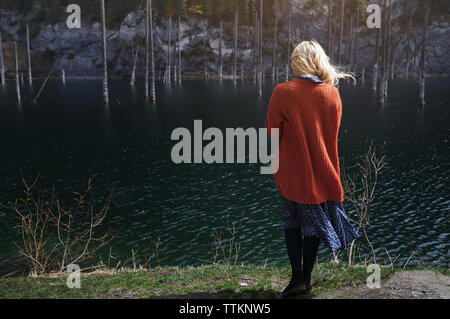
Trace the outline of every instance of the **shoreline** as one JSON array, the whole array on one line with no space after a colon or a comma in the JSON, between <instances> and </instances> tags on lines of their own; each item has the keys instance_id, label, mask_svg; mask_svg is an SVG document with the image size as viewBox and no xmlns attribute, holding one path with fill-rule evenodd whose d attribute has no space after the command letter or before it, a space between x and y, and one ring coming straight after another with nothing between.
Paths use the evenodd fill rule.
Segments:
<instances>
[{"instance_id":1,"label":"shoreline","mask_svg":"<svg viewBox=\"0 0 450 319\"><path fill-rule=\"evenodd\" d=\"M211 75L206 79L201 75L190 75L182 77L182 81L184 80L208 80L221 81L220 77L215 75ZM65 79L68 80L103 80L103 76L67 76L66 74ZM450 78L450 74L426 74L425 77L428 78ZM130 76L109 76L108 79L111 80L130 80ZM417 79L410 75L407 78L405 74L397 74L394 79ZM15 81L15 77L7 76L4 78L7 82L11 81ZM45 80L46 76L39 76L37 77L33 77L33 80ZM59 76L52 76L48 79L53 80L60 80L63 79ZM224 76L222 80L232 81L233 80L231 76ZM253 80L253 76L245 76L244 79L247 80ZM267 79L271 79L273 77L271 75L267 75L263 78ZM135 76L137 80L144 80L144 78L139 76ZM157 81L163 81L163 79L158 77L154 79ZM236 81L240 81L243 79L239 76ZM372 77L366 76L365 79L369 79ZM173 84L177 82L172 79ZM279 81L280 83L285 81ZM151 79L151 77L148 78Z\"/></svg>"},{"instance_id":2,"label":"shoreline","mask_svg":"<svg viewBox=\"0 0 450 319\"><path fill-rule=\"evenodd\" d=\"M152 298L185 299L197 298L204 299L241 298L256 298L277 299L281 298L280 293L290 280L290 266L272 266L242 265L230 266L222 264L212 264L198 267L161 267L141 269L113 269L101 268L89 273L83 273L80 279L81 289L68 289L67 284L67 274L55 274L33 277L0 278L0 298L12 299L33 298L58 299L62 298L101 299L133 299ZM448 269L418 268L411 270L381 266L381 289L369 289L366 285L367 267L359 265L351 266L329 262L317 264L314 269L312 279L314 289L311 295L300 295L299 298L316 299L345 298L372 299L377 298L450 298L450 278Z\"/></svg>"}]
</instances>

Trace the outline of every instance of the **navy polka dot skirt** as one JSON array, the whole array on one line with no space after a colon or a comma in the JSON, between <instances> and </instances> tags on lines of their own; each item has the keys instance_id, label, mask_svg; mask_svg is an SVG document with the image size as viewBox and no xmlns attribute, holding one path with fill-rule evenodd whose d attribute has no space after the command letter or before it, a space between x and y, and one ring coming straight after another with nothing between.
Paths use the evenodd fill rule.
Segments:
<instances>
[{"instance_id":1,"label":"navy polka dot skirt","mask_svg":"<svg viewBox=\"0 0 450 319\"><path fill-rule=\"evenodd\" d=\"M318 237L329 247L332 252L347 248L350 243L359 237L355 229L350 222L345 212L342 202L329 201L319 204L302 204L291 201L281 196L283 212L284 227L288 229L303 228L304 237Z\"/></svg>"}]
</instances>

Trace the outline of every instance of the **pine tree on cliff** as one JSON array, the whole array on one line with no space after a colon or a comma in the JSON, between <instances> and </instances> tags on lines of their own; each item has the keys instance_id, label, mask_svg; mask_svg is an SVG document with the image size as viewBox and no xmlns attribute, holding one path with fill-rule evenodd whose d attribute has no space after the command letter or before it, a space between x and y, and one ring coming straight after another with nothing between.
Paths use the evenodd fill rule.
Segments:
<instances>
[{"instance_id":1,"label":"pine tree on cliff","mask_svg":"<svg viewBox=\"0 0 450 319\"><path fill-rule=\"evenodd\" d=\"M103 64L104 73L103 82L103 99L105 104L109 104L109 100L108 81L107 62L106 43L106 32L105 11L105 0L100 0L101 4L101 12L102 30L102 34Z\"/></svg>"}]
</instances>

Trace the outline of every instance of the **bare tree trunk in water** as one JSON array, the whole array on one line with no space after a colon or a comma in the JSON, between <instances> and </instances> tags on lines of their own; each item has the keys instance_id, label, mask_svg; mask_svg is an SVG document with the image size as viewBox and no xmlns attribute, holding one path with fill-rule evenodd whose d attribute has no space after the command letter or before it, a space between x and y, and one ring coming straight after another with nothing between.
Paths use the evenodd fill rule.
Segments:
<instances>
[{"instance_id":1,"label":"bare tree trunk in water","mask_svg":"<svg viewBox=\"0 0 450 319\"><path fill-rule=\"evenodd\" d=\"M223 78L223 56L222 51L223 33L223 21L221 21L220 24L220 32L219 49L219 77L221 81Z\"/></svg>"},{"instance_id":2,"label":"bare tree trunk in water","mask_svg":"<svg viewBox=\"0 0 450 319\"><path fill-rule=\"evenodd\" d=\"M234 61L233 74L233 78L234 84L236 84L237 76L237 57L238 53L237 50L238 46L237 42L238 36L238 9L236 8L235 16L234 31Z\"/></svg>"},{"instance_id":3,"label":"bare tree trunk in water","mask_svg":"<svg viewBox=\"0 0 450 319\"><path fill-rule=\"evenodd\" d=\"M62 81L63 84L66 84L65 71L64 69L61 69L61 73Z\"/></svg>"},{"instance_id":4,"label":"bare tree trunk in water","mask_svg":"<svg viewBox=\"0 0 450 319\"><path fill-rule=\"evenodd\" d=\"M16 86L17 98L19 102L21 99L20 89L19 76L18 58L17 53L17 42L14 42L15 54L15 60L16 78Z\"/></svg>"},{"instance_id":5,"label":"bare tree trunk in water","mask_svg":"<svg viewBox=\"0 0 450 319\"><path fill-rule=\"evenodd\" d=\"M344 20L345 0L341 0L341 12L340 31L339 35L338 52L338 63L340 66L341 62L341 50L343 37L344 21Z\"/></svg>"},{"instance_id":6,"label":"bare tree trunk in water","mask_svg":"<svg viewBox=\"0 0 450 319\"><path fill-rule=\"evenodd\" d=\"M260 43L259 47L260 51L260 60L259 79L259 83L258 96L262 96L263 91L262 90L264 75L263 55L263 44L264 46L263 39L263 2L264 1L260 0Z\"/></svg>"},{"instance_id":7,"label":"bare tree trunk in water","mask_svg":"<svg viewBox=\"0 0 450 319\"><path fill-rule=\"evenodd\" d=\"M178 64L179 62L178 69L178 81L181 85L182 80L181 77L182 59L182 52L181 54L182 46L181 42L182 36L182 30L181 21L181 17L179 14L178 19L178 40L179 44L178 51Z\"/></svg>"},{"instance_id":8,"label":"bare tree trunk in water","mask_svg":"<svg viewBox=\"0 0 450 319\"><path fill-rule=\"evenodd\" d=\"M355 68L357 64L358 40L358 38L359 24L360 20L359 11L357 13L355 26L354 29L354 47L353 60L353 64Z\"/></svg>"},{"instance_id":9,"label":"bare tree trunk in water","mask_svg":"<svg viewBox=\"0 0 450 319\"><path fill-rule=\"evenodd\" d=\"M209 39L208 36L208 23L206 20L205 27L205 31L206 35L203 41L203 48L204 54L203 58L204 62L204 77L206 81L208 78L208 69L207 50L207 44Z\"/></svg>"},{"instance_id":10,"label":"bare tree trunk in water","mask_svg":"<svg viewBox=\"0 0 450 319\"><path fill-rule=\"evenodd\" d=\"M390 65L391 47L391 39L392 19L392 12L393 0L389 0L389 17L388 21L387 38L386 59L387 59L386 64L386 75L384 87L384 95L388 97L388 91L389 77L390 69L391 63Z\"/></svg>"},{"instance_id":11,"label":"bare tree trunk in water","mask_svg":"<svg viewBox=\"0 0 450 319\"><path fill-rule=\"evenodd\" d=\"M427 38L427 30L429 22L430 8L430 2L431 1L427 0L425 2L425 15L423 29L423 42L422 46L421 65L420 80L419 84L420 90L420 103L422 106L425 105L425 74L426 60Z\"/></svg>"},{"instance_id":12,"label":"bare tree trunk in water","mask_svg":"<svg viewBox=\"0 0 450 319\"><path fill-rule=\"evenodd\" d=\"M328 44L327 52L330 57L332 57L332 17L332 0L329 0L328 9L328 41L327 46Z\"/></svg>"},{"instance_id":13,"label":"bare tree trunk in water","mask_svg":"<svg viewBox=\"0 0 450 319\"><path fill-rule=\"evenodd\" d=\"M104 71L103 84L103 96L104 102L105 104L109 104L109 99L108 80L107 63L106 42L106 32L105 11L105 0L100 0L101 2L101 9L102 31L102 37L103 59L103 67Z\"/></svg>"},{"instance_id":14,"label":"bare tree trunk in water","mask_svg":"<svg viewBox=\"0 0 450 319\"><path fill-rule=\"evenodd\" d=\"M150 28L150 41L151 61L151 72L152 76L151 89L151 96L152 102L156 102L156 93L155 82L156 78L155 71L155 61L154 46L153 25L153 23L152 0L148 0L149 4L148 5L149 18Z\"/></svg>"},{"instance_id":15,"label":"bare tree trunk in water","mask_svg":"<svg viewBox=\"0 0 450 319\"><path fill-rule=\"evenodd\" d=\"M275 74L277 61L276 62L277 45L277 41L278 23L278 19L277 17L275 21L274 32L274 37L273 48L273 52L272 71L272 79L274 82L275 78Z\"/></svg>"},{"instance_id":16,"label":"bare tree trunk in water","mask_svg":"<svg viewBox=\"0 0 450 319\"><path fill-rule=\"evenodd\" d=\"M150 16L151 4L151 0L147 0L146 7L146 16L145 21L146 25L145 38L146 47L145 54L145 97L147 101L149 97L149 44L149 32L150 34L149 25Z\"/></svg>"},{"instance_id":17,"label":"bare tree trunk in water","mask_svg":"<svg viewBox=\"0 0 450 319\"><path fill-rule=\"evenodd\" d=\"M380 29L377 29L377 35L375 51L374 63L372 75L372 91L376 92L377 88L378 74L379 52L380 33Z\"/></svg>"},{"instance_id":18,"label":"bare tree trunk in water","mask_svg":"<svg viewBox=\"0 0 450 319\"><path fill-rule=\"evenodd\" d=\"M167 81L170 85L171 81L171 46L172 38L171 40L172 34L172 18L170 15L169 20L169 30L168 49L168 62L167 77Z\"/></svg>"},{"instance_id":19,"label":"bare tree trunk in water","mask_svg":"<svg viewBox=\"0 0 450 319\"><path fill-rule=\"evenodd\" d=\"M137 45L135 54L134 59L133 67L131 77L130 84L133 85L135 84L135 79L136 67L138 55L139 47L139 45Z\"/></svg>"},{"instance_id":20,"label":"bare tree trunk in water","mask_svg":"<svg viewBox=\"0 0 450 319\"><path fill-rule=\"evenodd\" d=\"M28 69L28 79L30 84L32 84L32 78L31 61L30 45L29 34L29 27L27 23L26 28L26 37L27 51Z\"/></svg>"},{"instance_id":21,"label":"bare tree trunk in water","mask_svg":"<svg viewBox=\"0 0 450 319\"><path fill-rule=\"evenodd\" d=\"M406 78L410 77L409 76L409 71L411 64L411 57L410 38L410 34L412 26L412 16L410 16L409 19L408 27L407 40L407 60L405 74ZM409 12L405 13L408 14L409 14Z\"/></svg>"},{"instance_id":22,"label":"bare tree trunk in water","mask_svg":"<svg viewBox=\"0 0 450 319\"><path fill-rule=\"evenodd\" d=\"M1 31L0 34L0 72L1 82L3 86L5 83L5 73L3 57L2 40Z\"/></svg>"},{"instance_id":23,"label":"bare tree trunk in water","mask_svg":"<svg viewBox=\"0 0 450 319\"><path fill-rule=\"evenodd\" d=\"M387 16L386 12L387 6L387 0L384 0L383 3L383 47L382 45L383 51L382 60L383 62L381 80L380 85L379 96L379 100L380 104L384 104L385 100L385 86L386 80L387 58Z\"/></svg>"},{"instance_id":24,"label":"bare tree trunk in water","mask_svg":"<svg viewBox=\"0 0 450 319\"><path fill-rule=\"evenodd\" d=\"M353 14L350 19L349 29L348 33L348 37L346 55L346 64L349 65L350 63L352 47L353 37L352 39L353 25L353 18L354 20Z\"/></svg>"},{"instance_id":25,"label":"bare tree trunk in water","mask_svg":"<svg viewBox=\"0 0 450 319\"><path fill-rule=\"evenodd\" d=\"M291 25L292 13L292 9L290 8L289 18L288 27L288 44L287 55L286 74L286 82L290 81L289 80L291 54Z\"/></svg>"},{"instance_id":26,"label":"bare tree trunk in water","mask_svg":"<svg viewBox=\"0 0 450 319\"><path fill-rule=\"evenodd\" d=\"M254 76L253 74L254 80L254 84L257 84L257 78L258 74L257 69L259 49L259 30L259 19L257 10L256 9L255 15L255 19L254 36L255 34L254 41L253 60L253 70Z\"/></svg>"},{"instance_id":27,"label":"bare tree trunk in water","mask_svg":"<svg viewBox=\"0 0 450 319\"><path fill-rule=\"evenodd\" d=\"M37 104L37 100L38 100L45 86L48 81L48 80L50 77L53 70L53 67L52 67L48 75L45 79L42 85L41 86L41 87L33 101L34 101L35 104Z\"/></svg>"}]
</instances>

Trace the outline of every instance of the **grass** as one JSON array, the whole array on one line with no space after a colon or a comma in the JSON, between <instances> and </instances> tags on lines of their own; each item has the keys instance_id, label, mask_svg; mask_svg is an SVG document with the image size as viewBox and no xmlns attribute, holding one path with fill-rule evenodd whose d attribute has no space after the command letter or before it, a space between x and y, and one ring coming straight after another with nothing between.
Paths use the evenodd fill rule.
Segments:
<instances>
[{"instance_id":1,"label":"grass","mask_svg":"<svg viewBox=\"0 0 450 319\"><path fill-rule=\"evenodd\" d=\"M0 298L69 298L85 299L96 298L249 298L277 298L290 279L290 266L274 267L255 266L251 265L231 266L218 264L195 267L165 267L141 270L100 271L81 275L81 289L70 289L66 286L67 274L39 277L25 277L0 279ZM311 298L316 294L346 286L360 285L365 282L367 276L366 267L328 263L317 264L313 273L312 281L315 288L313 294L304 298ZM381 273L382 278L386 278L394 272L392 268L383 267Z\"/></svg>"}]
</instances>

